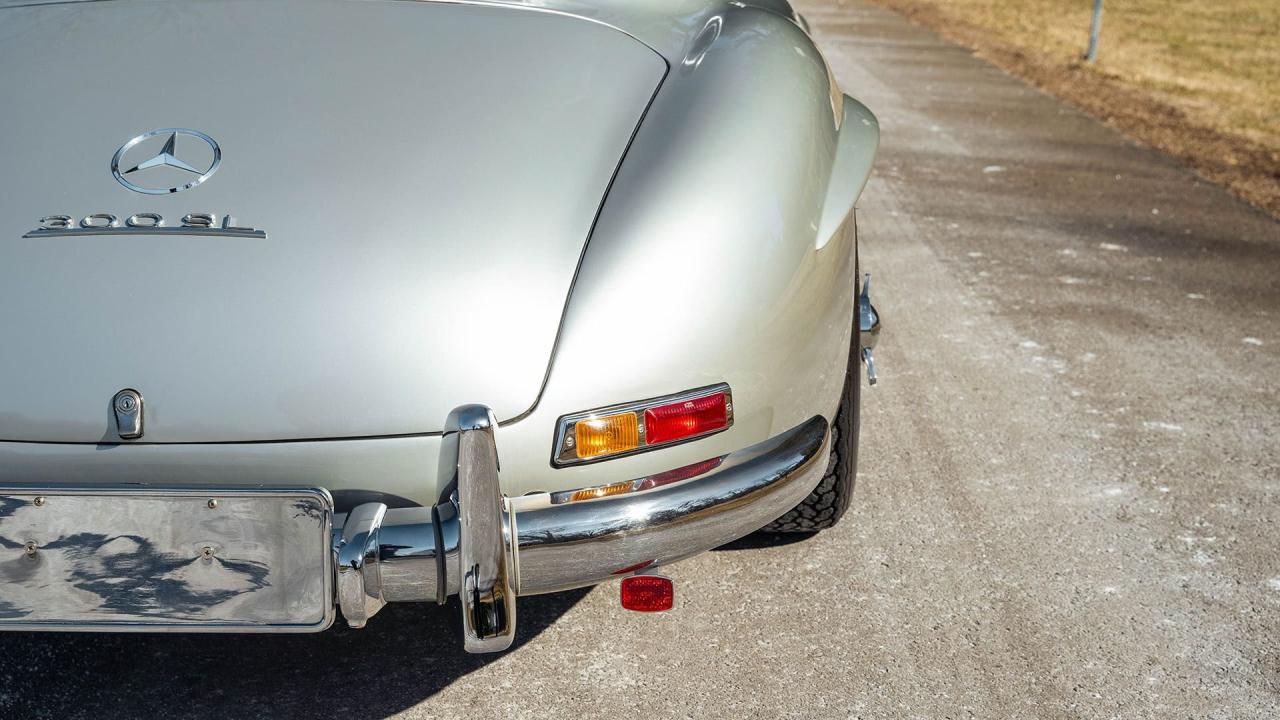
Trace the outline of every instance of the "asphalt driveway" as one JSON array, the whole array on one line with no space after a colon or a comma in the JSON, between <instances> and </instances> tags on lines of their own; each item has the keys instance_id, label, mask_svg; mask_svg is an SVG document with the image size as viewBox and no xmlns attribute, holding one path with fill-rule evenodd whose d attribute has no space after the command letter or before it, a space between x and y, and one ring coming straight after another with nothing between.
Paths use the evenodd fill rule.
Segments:
<instances>
[{"instance_id":1,"label":"asphalt driveway","mask_svg":"<svg viewBox=\"0 0 1280 720\"><path fill-rule=\"evenodd\" d=\"M883 151L861 205L862 265L872 271L886 329L878 355L882 383L864 397L860 486L850 519L813 539L783 544L756 538L676 565L678 609L660 617L630 614L617 607L615 586L522 601L519 645L499 657L467 656L459 646L456 608L390 606L365 629L300 637L0 635L0 717L385 717L579 717L1264 718L1280 708L1280 224L1178 166L889 12L852 2L805 5L841 84L880 115Z\"/></svg>"}]
</instances>

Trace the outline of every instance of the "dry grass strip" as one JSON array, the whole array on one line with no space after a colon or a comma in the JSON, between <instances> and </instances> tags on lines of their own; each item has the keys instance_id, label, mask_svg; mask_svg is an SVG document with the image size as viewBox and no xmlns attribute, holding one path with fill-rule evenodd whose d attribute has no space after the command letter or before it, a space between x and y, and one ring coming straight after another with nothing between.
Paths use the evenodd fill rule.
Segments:
<instances>
[{"instance_id":1,"label":"dry grass strip","mask_svg":"<svg viewBox=\"0 0 1280 720\"><path fill-rule=\"evenodd\" d=\"M1081 58L1087 37L1091 0L873 0L974 49L982 57L1085 110L1138 141L1182 159L1207 178L1224 185L1249 202L1280 218L1280 0L1125 0L1108 2L1104 18L1099 64L1089 66Z\"/></svg>"}]
</instances>

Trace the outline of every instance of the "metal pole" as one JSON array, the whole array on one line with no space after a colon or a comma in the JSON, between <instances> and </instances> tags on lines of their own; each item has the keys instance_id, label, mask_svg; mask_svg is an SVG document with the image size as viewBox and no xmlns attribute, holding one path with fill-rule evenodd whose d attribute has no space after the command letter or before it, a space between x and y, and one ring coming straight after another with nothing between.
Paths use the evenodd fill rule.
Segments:
<instances>
[{"instance_id":1,"label":"metal pole","mask_svg":"<svg viewBox=\"0 0 1280 720\"><path fill-rule=\"evenodd\" d=\"M1103 4L1103 0L1094 0L1094 5L1088 46L1086 54L1086 58L1087 62L1092 63L1096 62L1098 50L1098 45L1102 18Z\"/></svg>"}]
</instances>

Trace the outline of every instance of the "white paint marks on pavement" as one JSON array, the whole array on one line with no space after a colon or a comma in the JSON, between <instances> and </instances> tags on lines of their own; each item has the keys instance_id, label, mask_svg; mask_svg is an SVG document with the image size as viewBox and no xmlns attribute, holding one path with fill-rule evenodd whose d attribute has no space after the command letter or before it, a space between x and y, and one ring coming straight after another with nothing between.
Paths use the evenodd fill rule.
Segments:
<instances>
[{"instance_id":1,"label":"white paint marks on pavement","mask_svg":"<svg viewBox=\"0 0 1280 720\"><path fill-rule=\"evenodd\" d=\"M1099 244L1099 248L1107 251L1122 252L1127 252L1128 248L1125 246L1117 244L1104 242Z\"/></svg>"},{"instance_id":2,"label":"white paint marks on pavement","mask_svg":"<svg viewBox=\"0 0 1280 720\"><path fill-rule=\"evenodd\" d=\"M1183 432L1183 428L1179 425L1160 421L1144 421L1143 424L1144 428L1151 430L1159 430L1169 432Z\"/></svg>"},{"instance_id":3,"label":"white paint marks on pavement","mask_svg":"<svg viewBox=\"0 0 1280 720\"><path fill-rule=\"evenodd\" d=\"M1249 345L1256 346L1260 346L1264 345L1263 341L1257 338L1253 337L1243 337L1243 343Z\"/></svg>"},{"instance_id":4,"label":"white paint marks on pavement","mask_svg":"<svg viewBox=\"0 0 1280 720\"><path fill-rule=\"evenodd\" d=\"M997 165L990 165L983 168L983 173L988 174L1000 173L1005 171L1007 169L1003 166Z\"/></svg>"}]
</instances>

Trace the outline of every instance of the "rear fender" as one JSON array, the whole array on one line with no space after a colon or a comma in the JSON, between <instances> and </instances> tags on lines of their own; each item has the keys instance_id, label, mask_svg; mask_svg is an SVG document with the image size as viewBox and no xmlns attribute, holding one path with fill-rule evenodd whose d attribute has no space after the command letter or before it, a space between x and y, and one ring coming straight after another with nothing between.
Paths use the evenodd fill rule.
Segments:
<instances>
[{"instance_id":1,"label":"rear fender","mask_svg":"<svg viewBox=\"0 0 1280 720\"><path fill-rule=\"evenodd\" d=\"M539 405L527 416L498 431L504 471L503 484L507 495L585 487L635 478L712 458L762 441L819 414L834 418L847 360L854 309L854 240L849 212L874 150L874 118L859 104L842 124L845 102L816 47L800 26L776 14L755 8L731 7L693 34L684 58L673 64L625 156L588 243L562 323L557 351ZM552 469L551 456L556 419L565 414L670 394L723 382L733 388L735 425L727 431L694 442L585 466ZM829 209L834 172L841 174L837 208ZM851 161L837 160L842 141L855 150Z\"/></svg>"}]
</instances>

